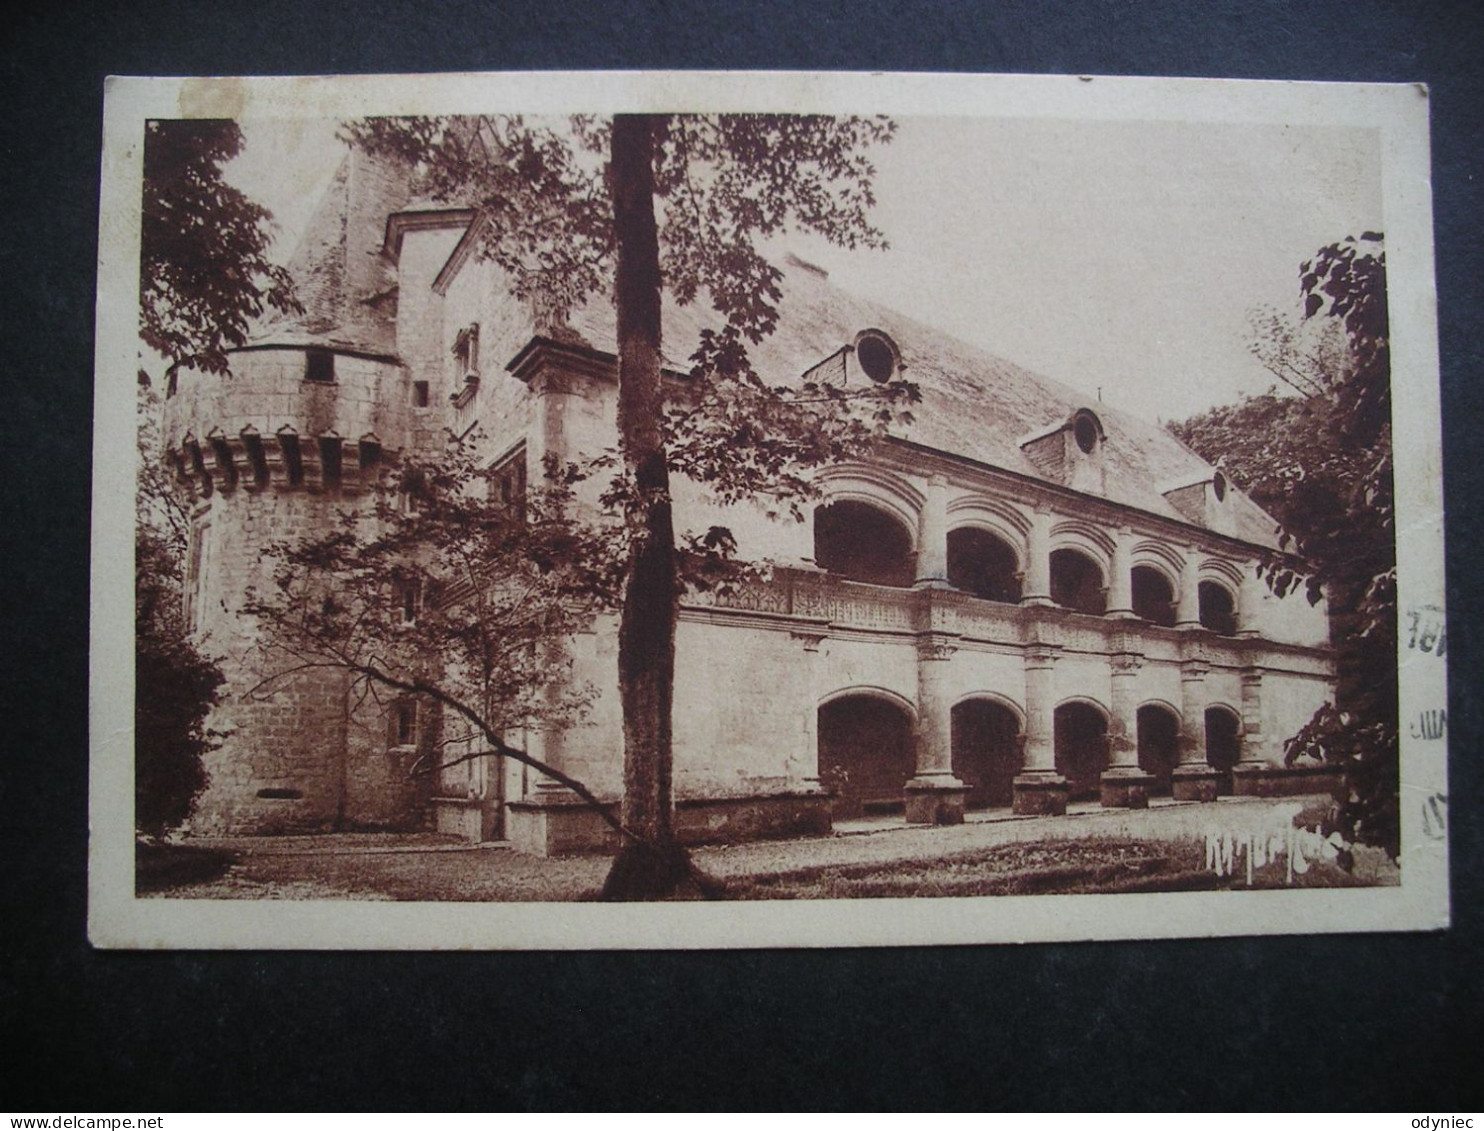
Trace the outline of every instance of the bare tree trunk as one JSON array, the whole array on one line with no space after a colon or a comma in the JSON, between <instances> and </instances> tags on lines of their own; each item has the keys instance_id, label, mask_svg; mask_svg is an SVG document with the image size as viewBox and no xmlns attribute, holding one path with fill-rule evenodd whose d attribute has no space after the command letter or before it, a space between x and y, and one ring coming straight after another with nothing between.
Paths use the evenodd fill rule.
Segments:
<instances>
[{"instance_id":1,"label":"bare tree trunk","mask_svg":"<svg viewBox=\"0 0 1484 1131\"><path fill-rule=\"evenodd\" d=\"M639 499L629 518L631 543L620 624L618 665L624 739L624 790L621 822L635 835L625 838L602 893L608 899L652 899L672 893L689 875L689 857L674 841L672 783L672 711L678 583L668 471L662 433L661 342L661 278L654 202L653 153L657 117L618 114L612 125L611 174L617 256L615 292L618 348L618 429L626 469Z\"/></svg>"}]
</instances>

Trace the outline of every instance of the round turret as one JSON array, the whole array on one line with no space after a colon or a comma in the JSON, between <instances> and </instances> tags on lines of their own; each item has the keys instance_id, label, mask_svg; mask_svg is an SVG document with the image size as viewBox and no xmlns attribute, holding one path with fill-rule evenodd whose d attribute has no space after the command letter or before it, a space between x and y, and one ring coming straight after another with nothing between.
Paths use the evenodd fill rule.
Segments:
<instances>
[{"instance_id":1,"label":"round turret","mask_svg":"<svg viewBox=\"0 0 1484 1131\"><path fill-rule=\"evenodd\" d=\"M187 627L203 650L217 658L228 680L208 725L223 736L206 760L210 781L191 823L198 832L271 833L350 827L409 827L421 822L421 797L404 764L416 756L382 704L354 704L347 673L326 669L292 672L293 659L264 646L260 624L241 610L249 594L272 592L273 544L292 543L332 528L341 514L371 506L370 487L389 453L402 449L413 412L407 372L394 360L316 347L276 346L234 351L228 375L178 371L168 385L161 426L168 459L193 498L185 587Z\"/></svg>"}]
</instances>

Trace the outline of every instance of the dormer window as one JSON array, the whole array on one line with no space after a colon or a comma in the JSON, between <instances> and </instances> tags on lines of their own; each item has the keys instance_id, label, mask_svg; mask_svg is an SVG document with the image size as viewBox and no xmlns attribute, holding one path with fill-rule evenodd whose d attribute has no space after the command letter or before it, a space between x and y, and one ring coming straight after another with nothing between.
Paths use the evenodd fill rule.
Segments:
<instances>
[{"instance_id":1,"label":"dormer window","mask_svg":"<svg viewBox=\"0 0 1484 1131\"><path fill-rule=\"evenodd\" d=\"M1102 426L1096 415L1089 410L1083 408L1075 414L1072 421L1072 430L1074 439L1081 452L1087 455L1093 454L1102 439L1103 433Z\"/></svg>"},{"instance_id":2,"label":"dormer window","mask_svg":"<svg viewBox=\"0 0 1484 1131\"><path fill-rule=\"evenodd\" d=\"M857 336L854 347L856 358L862 372L873 382L884 383L893 379L901 368L900 354L894 342L880 330L865 330Z\"/></svg>"},{"instance_id":3,"label":"dormer window","mask_svg":"<svg viewBox=\"0 0 1484 1131\"><path fill-rule=\"evenodd\" d=\"M1198 472L1192 476L1161 485L1158 490L1184 518L1208 529L1230 534L1236 534L1239 513L1236 503L1237 495L1229 478L1221 470L1209 469L1203 473Z\"/></svg>"},{"instance_id":4,"label":"dormer window","mask_svg":"<svg viewBox=\"0 0 1484 1131\"><path fill-rule=\"evenodd\" d=\"M1079 408L1073 413L1022 437L1018 445L1039 474L1049 480L1079 491L1100 495L1105 493L1104 454L1106 435L1099 417L1089 408Z\"/></svg>"}]
</instances>

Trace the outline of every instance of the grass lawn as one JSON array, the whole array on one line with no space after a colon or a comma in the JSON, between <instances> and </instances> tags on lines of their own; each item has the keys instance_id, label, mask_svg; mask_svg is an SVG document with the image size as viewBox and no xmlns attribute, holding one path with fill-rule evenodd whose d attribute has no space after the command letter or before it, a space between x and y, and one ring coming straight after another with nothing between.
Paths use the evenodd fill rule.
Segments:
<instances>
[{"instance_id":1,"label":"grass lawn","mask_svg":"<svg viewBox=\"0 0 1484 1131\"><path fill-rule=\"evenodd\" d=\"M964 896L1237 890L1248 887L1245 867L1224 878L1207 869L1204 843L1194 840L1159 841L1089 837L1008 843L929 857L822 864L807 864L809 841L794 842L787 851L746 871L731 870L725 878L726 898L745 900ZM594 898L606 874L609 860L603 857L538 859L499 848L455 852L303 853L240 854L212 871L199 856L184 864L159 856L140 872L140 896L217 899L335 899L433 901L576 901ZM1363 882L1332 863L1313 863L1306 873L1289 876L1284 862L1269 863L1255 870L1251 888L1362 886ZM704 849L696 858L706 868Z\"/></svg>"},{"instance_id":2,"label":"grass lawn","mask_svg":"<svg viewBox=\"0 0 1484 1131\"><path fill-rule=\"evenodd\" d=\"M1245 870L1224 878L1207 869L1205 844L1193 841L1135 841L1093 838L1076 840L1047 840L994 846L927 861L906 861L813 867L740 879L732 884L732 899L880 898L911 896L937 897L1235 890L1248 889ZM1270 864L1255 870L1251 890L1290 887L1359 887L1361 882L1332 864L1317 864L1289 882L1284 864Z\"/></svg>"}]
</instances>

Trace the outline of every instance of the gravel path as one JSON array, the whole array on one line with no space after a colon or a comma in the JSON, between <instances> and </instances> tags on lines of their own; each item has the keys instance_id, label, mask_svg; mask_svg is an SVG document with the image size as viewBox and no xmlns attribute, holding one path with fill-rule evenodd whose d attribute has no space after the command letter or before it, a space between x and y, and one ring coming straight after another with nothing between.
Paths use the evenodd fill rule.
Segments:
<instances>
[{"instance_id":1,"label":"gravel path","mask_svg":"<svg viewBox=\"0 0 1484 1131\"><path fill-rule=\"evenodd\" d=\"M589 898L599 890L609 867L607 857L543 859L522 855L503 845L475 845L432 834L337 834L267 838L193 839L195 846L230 850L238 861L219 879L149 893L170 898L243 899L358 899L481 901L544 901ZM1073 806L1064 817L1014 817L1005 813L973 814L963 825L948 827L906 826L899 818L846 822L831 836L696 848L696 864L721 879L769 876L820 867L938 861L950 856L1006 844L1099 838L1136 841L1204 841L1209 833L1237 839L1286 835L1305 800L1298 798L1272 800L1228 798L1213 804L1159 802L1146 811L1105 810L1094 804Z\"/></svg>"}]
</instances>

